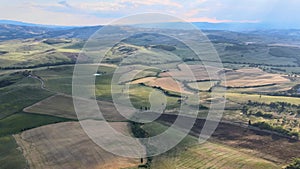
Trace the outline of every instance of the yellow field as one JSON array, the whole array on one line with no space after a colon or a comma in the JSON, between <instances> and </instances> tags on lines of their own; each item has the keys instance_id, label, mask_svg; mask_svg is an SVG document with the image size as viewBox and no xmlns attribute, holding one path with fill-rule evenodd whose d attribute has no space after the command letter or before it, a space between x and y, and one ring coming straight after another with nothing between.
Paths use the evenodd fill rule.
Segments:
<instances>
[{"instance_id":1,"label":"yellow field","mask_svg":"<svg viewBox=\"0 0 300 169\"><path fill-rule=\"evenodd\" d=\"M234 70L226 72L226 84L225 81L222 81L221 85L229 87L243 87L260 86L274 84L281 84L290 82L291 81L282 75L278 74L273 74L265 72L260 69L256 68L244 68L246 69L241 69L234 71Z\"/></svg>"},{"instance_id":2,"label":"yellow field","mask_svg":"<svg viewBox=\"0 0 300 169\"><path fill-rule=\"evenodd\" d=\"M132 84L136 84L143 83L149 86L154 87L160 87L165 90L169 91L178 92L176 93L181 93L192 94L189 92L184 90L181 83L177 81L170 77L159 78L153 77L147 77L145 78L139 79L132 82L130 83Z\"/></svg>"},{"instance_id":3,"label":"yellow field","mask_svg":"<svg viewBox=\"0 0 300 169\"><path fill-rule=\"evenodd\" d=\"M256 152L252 152L251 150L247 149L243 149L243 150L231 147L225 145L210 141L208 141L202 144L197 143L198 140L195 137L188 135L173 151L154 157L152 164L152 168L159 169L224 169L280 169L280 167L274 163L256 156ZM155 135L165 130L167 127L161 124L155 123L147 124L143 127L151 135Z\"/></svg>"},{"instance_id":4,"label":"yellow field","mask_svg":"<svg viewBox=\"0 0 300 169\"><path fill-rule=\"evenodd\" d=\"M267 103L268 104L272 102L285 102L298 105L300 104L300 98L293 97L277 96L257 95L259 94L250 94L232 93L226 93L226 97L230 100L237 102L242 103L248 102L248 100L259 102Z\"/></svg>"},{"instance_id":5,"label":"yellow field","mask_svg":"<svg viewBox=\"0 0 300 169\"><path fill-rule=\"evenodd\" d=\"M170 76L178 80L194 81L199 80L210 80L215 79L213 80L218 80L219 78L218 72L222 70L220 68L208 66L206 67L202 65L193 65L179 64L178 67L178 69L171 69L168 71L160 74L160 76L165 77L170 77Z\"/></svg>"},{"instance_id":6,"label":"yellow field","mask_svg":"<svg viewBox=\"0 0 300 169\"><path fill-rule=\"evenodd\" d=\"M186 84L190 87L190 88L202 91L206 91L210 89L212 87L218 82L216 81L205 81L203 82L194 82Z\"/></svg>"},{"instance_id":7,"label":"yellow field","mask_svg":"<svg viewBox=\"0 0 300 169\"><path fill-rule=\"evenodd\" d=\"M178 158L176 159L177 163L176 167L183 169L209 169L207 168L214 169L233 169L231 168L238 169L273 169L280 168L275 164L271 162L258 158L252 156L238 151L232 148L227 147L223 145L220 145L213 143L208 142L201 145L195 146L190 148L186 151L180 154Z\"/></svg>"},{"instance_id":8,"label":"yellow field","mask_svg":"<svg viewBox=\"0 0 300 169\"><path fill-rule=\"evenodd\" d=\"M77 42L77 40L72 40L67 43L53 44L51 45L44 43L44 40L27 39L26 41L22 40L15 40L5 41L4 43L0 43L0 51L7 51L8 53L0 56L0 66L4 67L17 66L30 66L47 63L54 63L60 61L64 61L66 62L71 60L64 52L71 53L79 53L81 49L65 49L64 47Z\"/></svg>"}]
</instances>

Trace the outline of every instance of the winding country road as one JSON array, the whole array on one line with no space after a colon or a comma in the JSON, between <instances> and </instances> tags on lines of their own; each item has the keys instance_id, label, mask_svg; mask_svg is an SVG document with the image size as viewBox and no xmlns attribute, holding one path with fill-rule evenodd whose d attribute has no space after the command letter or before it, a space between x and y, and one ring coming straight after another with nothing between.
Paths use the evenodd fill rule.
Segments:
<instances>
[{"instance_id":1,"label":"winding country road","mask_svg":"<svg viewBox=\"0 0 300 169\"><path fill-rule=\"evenodd\" d=\"M36 79L40 81L41 85L40 87L42 88L40 89L49 90L45 88L45 84L44 81L39 77L31 74L26 77Z\"/></svg>"}]
</instances>

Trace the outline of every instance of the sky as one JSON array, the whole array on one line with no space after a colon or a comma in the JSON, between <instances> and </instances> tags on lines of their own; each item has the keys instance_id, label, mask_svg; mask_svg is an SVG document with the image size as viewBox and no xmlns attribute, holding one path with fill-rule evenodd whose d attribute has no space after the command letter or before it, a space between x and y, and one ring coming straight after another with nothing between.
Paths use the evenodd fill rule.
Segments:
<instances>
[{"instance_id":1,"label":"sky","mask_svg":"<svg viewBox=\"0 0 300 169\"><path fill-rule=\"evenodd\" d=\"M58 25L70 25L75 26L108 24L120 18L135 14L151 12L167 14L183 19L189 22L201 22L224 23L228 22L245 23L268 23L277 24L296 25L300 27L300 0L213 0L57 0L0 0L0 20L14 20L39 24Z\"/></svg>"}]
</instances>

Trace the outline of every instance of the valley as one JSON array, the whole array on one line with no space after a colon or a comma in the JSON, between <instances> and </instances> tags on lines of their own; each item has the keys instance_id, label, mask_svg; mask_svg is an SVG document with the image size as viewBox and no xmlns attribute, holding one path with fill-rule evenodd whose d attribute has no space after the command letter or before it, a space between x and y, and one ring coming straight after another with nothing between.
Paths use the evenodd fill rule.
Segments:
<instances>
[{"instance_id":1,"label":"valley","mask_svg":"<svg viewBox=\"0 0 300 169\"><path fill-rule=\"evenodd\" d=\"M113 169L122 168L132 169L139 168L171 169L176 168L237 168L250 169L281 168L287 165L295 158L299 158L300 110L299 86L300 78L300 61L299 48L296 44L297 36L295 41L283 38L281 34L269 36L263 32L236 32L205 30L205 34L213 44L223 64L222 68L213 65L215 61L210 59L211 53L205 53L201 61L193 51L180 41L161 35L165 30L157 30L158 34L142 33L148 29L128 27L116 27L114 31L106 33L103 42L111 40L120 34L137 31L136 35L123 40L111 48L105 46L99 51L93 47L83 48L89 36L96 31L98 27L83 27L64 30L43 30L47 33L19 37L28 27L22 28L15 37L4 36L0 38L0 169L23 168L109 168ZM182 142L169 151L158 156L145 158L144 160L121 157L108 152L95 144L82 129L80 122L90 120L99 123L106 122L117 131L125 135L134 136L143 133L148 137L156 135L167 129L180 116L188 118L192 115L198 117L189 134ZM206 119L210 115L209 108L214 105L224 103L225 108L221 116L221 120L211 138L203 144L198 144L197 140ZM94 84L82 84L83 88L94 94L94 98L74 97L72 84L77 62L87 73L92 69L97 72L82 74L82 78L94 78ZM149 115L159 113L159 117L151 123L134 123L116 110L118 105L130 115ZM185 34L184 39L195 43L192 30L167 30L174 34ZM77 115L73 104L78 101L87 107L84 116ZM98 110L88 106L94 100L104 118L97 118ZM127 94L134 110L123 104ZM99 64L97 52L100 52L104 57ZM181 105L187 106L189 111L181 111ZM188 100L198 95L199 100ZM114 96L122 101L115 103ZM84 55L84 50L88 50L89 55ZM298 30L290 30L292 34ZM39 32L42 28L34 30Z\"/></svg>"}]
</instances>

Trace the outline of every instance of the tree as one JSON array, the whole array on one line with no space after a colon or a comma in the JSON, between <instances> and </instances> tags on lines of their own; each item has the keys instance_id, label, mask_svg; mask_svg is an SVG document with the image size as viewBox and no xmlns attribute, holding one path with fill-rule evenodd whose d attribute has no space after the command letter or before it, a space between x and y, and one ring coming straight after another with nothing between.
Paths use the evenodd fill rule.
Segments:
<instances>
[{"instance_id":1,"label":"tree","mask_svg":"<svg viewBox=\"0 0 300 169\"><path fill-rule=\"evenodd\" d=\"M300 169L300 158L295 158L292 163L288 165L285 169Z\"/></svg>"},{"instance_id":2,"label":"tree","mask_svg":"<svg viewBox=\"0 0 300 169\"><path fill-rule=\"evenodd\" d=\"M242 111L243 114L247 115L248 109L248 107L247 106L243 106Z\"/></svg>"}]
</instances>

